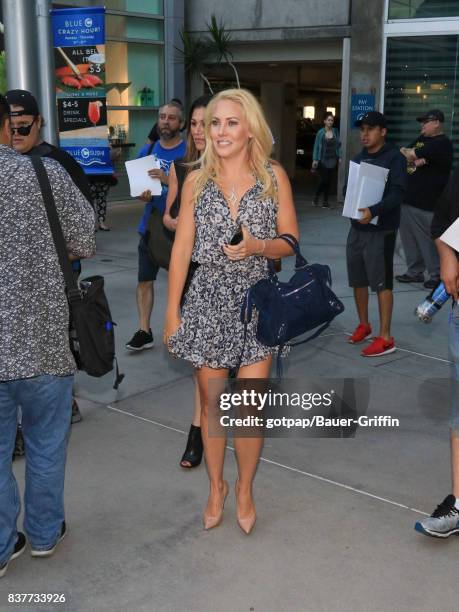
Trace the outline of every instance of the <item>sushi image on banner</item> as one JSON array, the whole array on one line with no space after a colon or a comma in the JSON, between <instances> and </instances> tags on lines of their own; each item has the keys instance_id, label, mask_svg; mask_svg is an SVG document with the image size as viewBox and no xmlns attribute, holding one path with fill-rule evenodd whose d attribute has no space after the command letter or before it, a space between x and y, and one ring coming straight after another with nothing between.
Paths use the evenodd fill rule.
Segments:
<instances>
[{"instance_id":1,"label":"sushi image on banner","mask_svg":"<svg viewBox=\"0 0 459 612\"><path fill-rule=\"evenodd\" d=\"M105 9L100 7L89 7L72 9L55 9L51 11L54 42L55 68L55 78L60 146L72 155L80 164L87 174L112 174L108 136L105 78Z\"/></svg>"},{"instance_id":2,"label":"sushi image on banner","mask_svg":"<svg viewBox=\"0 0 459 612\"><path fill-rule=\"evenodd\" d=\"M78 97L82 95L94 97L105 96L105 44L97 45L65 48L59 47L55 47L54 51L55 67L55 79L56 91L58 99L62 97L69 97L73 96Z\"/></svg>"}]
</instances>

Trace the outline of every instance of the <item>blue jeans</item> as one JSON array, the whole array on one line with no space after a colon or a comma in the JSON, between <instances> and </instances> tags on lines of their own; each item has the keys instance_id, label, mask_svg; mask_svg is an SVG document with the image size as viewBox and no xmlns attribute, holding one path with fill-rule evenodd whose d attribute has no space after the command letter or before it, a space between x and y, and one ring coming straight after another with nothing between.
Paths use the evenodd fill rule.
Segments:
<instances>
[{"instance_id":1,"label":"blue jeans","mask_svg":"<svg viewBox=\"0 0 459 612\"><path fill-rule=\"evenodd\" d=\"M64 516L64 483L67 446L70 431L73 375L62 377L44 375L36 377L5 382L0 382L0 565L7 561L12 553L17 539L17 521L21 505L17 483L12 470L12 458L16 435L18 406L21 406L26 461L24 503L24 529L32 547L38 550L45 550L53 546L59 537Z\"/></svg>"}]
</instances>

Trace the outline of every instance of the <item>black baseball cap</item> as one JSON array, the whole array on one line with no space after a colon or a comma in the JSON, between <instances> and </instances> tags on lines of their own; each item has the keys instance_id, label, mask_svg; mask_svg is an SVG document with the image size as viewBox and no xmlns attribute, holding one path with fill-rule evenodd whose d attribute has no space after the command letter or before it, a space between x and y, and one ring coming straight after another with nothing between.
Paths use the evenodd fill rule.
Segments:
<instances>
[{"instance_id":1,"label":"black baseball cap","mask_svg":"<svg viewBox=\"0 0 459 612\"><path fill-rule=\"evenodd\" d=\"M10 90L6 92L5 97L9 105L15 105L24 107L22 111L9 112L11 116L29 115L37 116L40 114L37 102L34 96L29 91L16 89L17 90Z\"/></svg>"},{"instance_id":2,"label":"black baseball cap","mask_svg":"<svg viewBox=\"0 0 459 612\"><path fill-rule=\"evenodd\" d=\"M377 126L383 128L387 128L387 122L385 116L381 113L377 111L369 111L354 123L355 127L359 127L362 125L367 125L372 127Z\"/></svg>"},{"instance_id":3,"label":"black baseball cap","mask_svg":"<svg viewBox=\"0 0 459 612\"><path fill-rule=\"evenodd\" d=\"M428 111L423 115L417 118L418 122L422 123L433 120L437 120L441 123L444 123L445 119L444 114L441 110L435 109L433 109Z\"/></svg>"}]
</instances>

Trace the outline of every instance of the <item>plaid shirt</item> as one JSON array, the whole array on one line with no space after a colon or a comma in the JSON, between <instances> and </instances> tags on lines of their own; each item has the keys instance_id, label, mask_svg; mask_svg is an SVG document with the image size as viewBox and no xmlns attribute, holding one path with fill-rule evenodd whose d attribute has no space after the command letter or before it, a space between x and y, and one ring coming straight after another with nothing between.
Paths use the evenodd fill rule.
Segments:
<instances>
[{"instance_id":1,"label":"plaid shirt","mask_svg":"<svg viewBox=\"0 0 459 612\"><path fill-rule=\"evenodd\" d=\"M69 315L64 282L36 175L29 157L20 155L7 146L0 146L0 382L49 374L59 376L71 375L75 370L75 364L69 348L68 333ZM76 257L91 257L95 251L95 221L93 208L80 192L64 169L54 160L42 159L50 180L60 221L69 252Z\"/></svg>"}]
</instances>

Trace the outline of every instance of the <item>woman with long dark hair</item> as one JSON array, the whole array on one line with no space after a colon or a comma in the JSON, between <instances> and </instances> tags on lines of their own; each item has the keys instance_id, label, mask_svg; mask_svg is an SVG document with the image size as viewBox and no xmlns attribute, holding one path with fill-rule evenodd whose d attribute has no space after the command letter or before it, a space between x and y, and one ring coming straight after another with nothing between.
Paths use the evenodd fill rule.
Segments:
<instances>
[{"instance_id":1,"label":"woman with long dark hair","mask_svg":"<svg viewBox=\"0 0 459 612\"><path fill-rule=\"evenodd\" d=\"M181 160L177 160L171 165L169 177L169 187L165 213L163 217L163 223L170 231L175 232L177 225L179 208L182 188L186 176L192 168L192 164L198 160L205 148L205 133L204 124L205 110L212 96L201 96L194 101L191 106L187 123L188 127L187 150L185 157ZM186 468L198 467L202 460L203 448L200 419L201 415L201 409L199 391L199 386L195 383L194 411L192 422L189 432L186 447L180 462L181 467Z\"/></svg>"},{"instance_id":2,"label":"woman with long dark hair","mask_svg":"<svg viewBox=\"0 0 459 612\"><path fill-rule=\"evenodd\" d=\"M320 175L320 181L313 199L313 206L319 206L319 198L323 192L323 208L329 208L329 193L332 181L338 165L341 160L341 147L338 130L334 127L334 117L332 112L326 112L324 119L324 127L320 129L316 135L313 152L313 161L311 170L314 172L318 170Z\"/></svg>"},{"instance_id":3,"label":"woman with long dark hair","mask_svg":"<svg viewBox=\"0 0 459 612\"><path fill-rule=\"evenodd\" d=\"M277 235L288 233L298 237L298 228L290 184L285 171L271 160L272 136L260 106L253 94L242 89L232 89L219 92L207 106L205 120L206 146L200 160L200 168L188 174L183 187L180 213L169 271L168 301L163 338L173 356L189 360L196 369L201 401L201 427L210 491L203 519L205 530L219 526L222 519L224 502L229 489L223 475L226 440L224 436L209 436L209 411L214 409L209 392L209 384L224 382L231 369L238 368L237 379L268 379L273 355L279 348L265 346L258 341L256 335L257 316L247 326L246 335L240 317L242 303L247 289L261 279L268 277L268 259L278 259L292 254L292 248ZM263 443L263 437L234 437L238 476L235 487L238 525L248 535L256 521L252 487ZM183 308L179 306L190 260L200 263L192 279ZM236 245L234 238L239 234L242 239Z\"/></svg>"}]
</instances>

